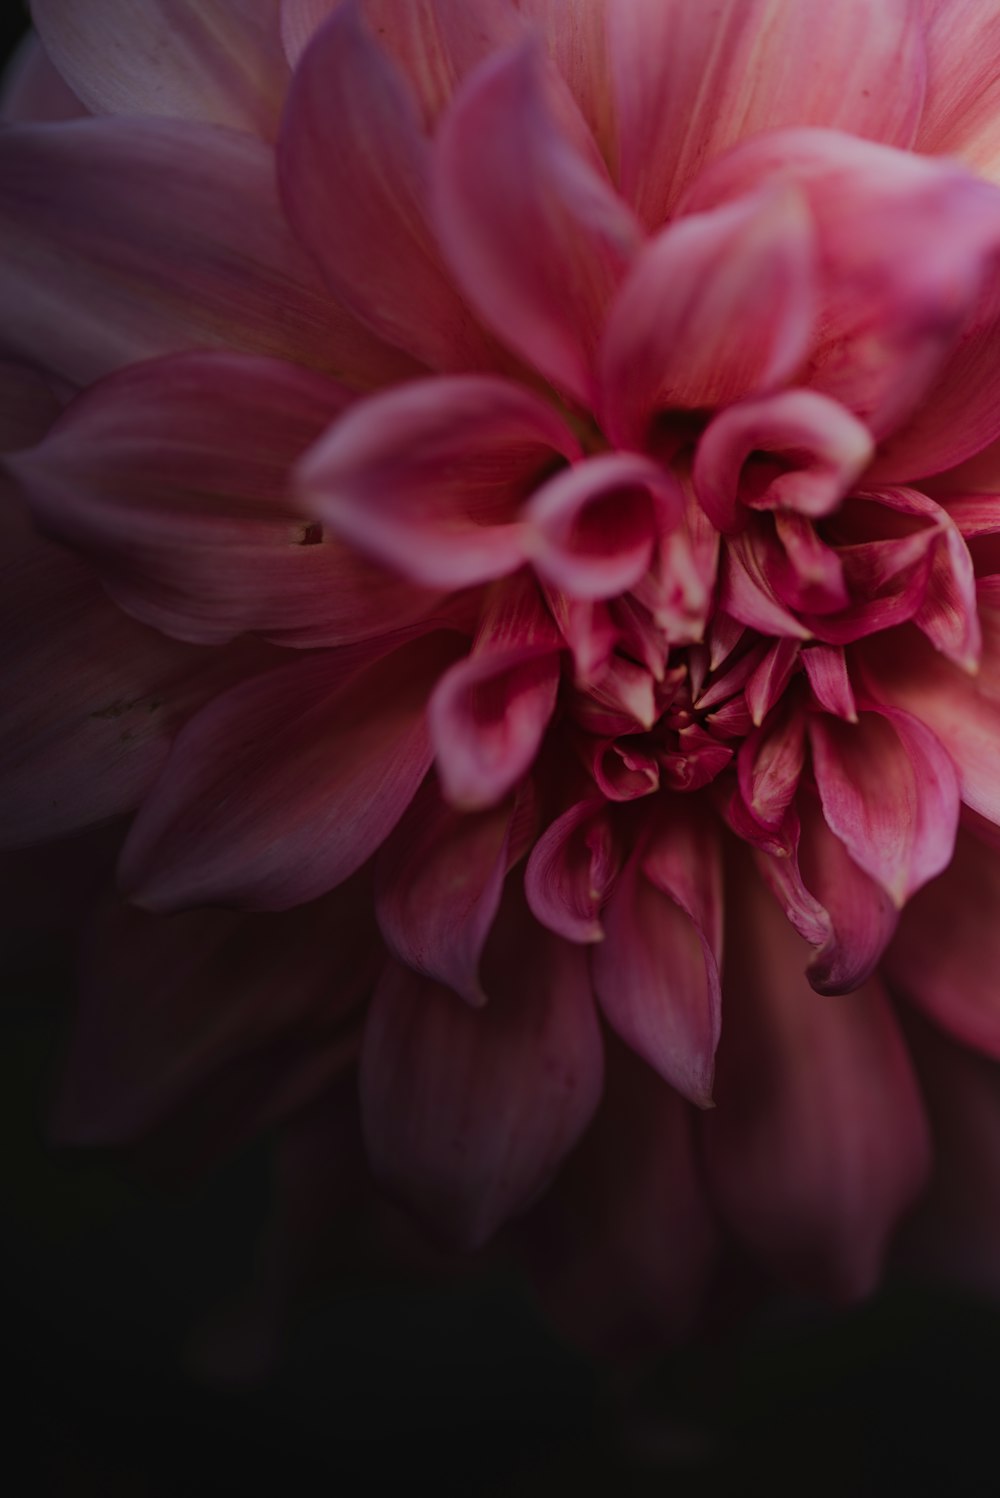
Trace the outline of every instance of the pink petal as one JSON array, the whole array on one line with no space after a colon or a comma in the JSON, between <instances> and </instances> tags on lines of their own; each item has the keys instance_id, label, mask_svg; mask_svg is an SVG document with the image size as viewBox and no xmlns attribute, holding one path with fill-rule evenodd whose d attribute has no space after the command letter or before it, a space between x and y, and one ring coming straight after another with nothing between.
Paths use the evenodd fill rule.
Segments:
<instances>
[{"instance_id":1,"label":"pink petal","mask_svg":"<svg viewBox=\"0 0 1000 1498\"><path fill-rule=\"evenodd\" d=\"M171 356L129 367L99 382L74 403L45 442L10 465L45 531L89 557L115 601L142 622L194 643L220 643L248 630L287 644L332 644L388 630L426 612L437 596L407 586L360 561L342 544L306 521L290 502L290 467L345 405L350 392L323 376L276 360L218 352Z\"/></svg>"},{"instance_id":2,"label":"pink petal","mask_svg":"<svg viewBox=\"0 0 1000 1498\"><path fill-rule=\"evenodd\" d=\"M450 668L439 681L429 704L430 732L445 798L464 812L494 805L521 780L533 762L555 708L560 675L560 641L530 577L501 587L485 616L473 652Z\"/></svg>"},{"instance_id":3,"label":"pink petal","mask_svg":"<svg viewBox=\"0 0 1000 1498\"><path fill-rule=\"evenodd\" d=\"M469 1003L478 1006L486 1001L479 975L481 954L499 905L508 859L514 805L509 802L480 813L457 813L444 803L434 779L428 779L380 851L376 867L376 908L382 936L393 955L415 971L448 987Z\"/></svg>"},{"instance_id":4,"label":"pink petal","mask_svg":"<svg viewBox=\"0 0 1000 1498\"><path fill-rule=\"evenodd\" d=\"M425 775L432 759L423 710L433 681L455 653L454 637L434 633L391 650L384 644L374 664L350 672L337 652L321 652L251 679L199 713L178 738L164 772L133 824L122 858L121 879L139 904L156 911L174 911L200 904L223 903L273 911L308 901L342 882L368 859L394 827Z\"/></svg>"},{"instance_id":5,"label":"pink petal","mask_svg":"<svg viewBox=\"0 0 1000 1498\"><path fill-rule=\"evenodd\" d=\"M571 136L564 127L569 100L559 103L533 45L498 57L473 74L443 121L436 145L435 172L437 219L445 253L473 306L498 337L558 386L586 406L594 399L593 359L610 302L640 241L638 227L607 181L586 127L579 118Z\"/></svg>"},{"instance_id":6,"label":"pink petal","mask_svg":"<svg viewBox=\"0 0 1000 1498\"><path fill-rule=\"evenodd\" d=\"M998 155L996 124L1000 95L1000 9L990 0L928 0L925 39L927 55L927 91L915 148L923 152L960 156L986 177L995 177Z\"/></svg>"},{"instance_id":7,"label":"pink petal","mask_svg":"<svg viewBox=\"0 0 1000 1498\"><path fill-rule=\"evenodd\" d=\"M589 759L591 772L599 789L608 800L614 802L630 801L656 792L660 783L660 765L656 756L650 749L632 741L627 736L617 739L592 741Z\"/></svg>"},{"instance_id":8,"label":"pink petal","mask_svg":"<svg viewBox=\"0 0 1000 1498\"><path fill-rule=\"evenodd\" d=\"M784 639L776 642L754 669L747 681L745 695L754 725L759 727L781 697L798 663L800 652L799 643L793 640Z\"/></svg>"},{"instance_id":9,"label":"pink petal","mask_svg":"<svg viewBox=\"0 0 1000 1498\"><path fill-rule=\"evenodd\" d=\"M528 1223L530 1266L547 1314L566 1338L603 1357L630 1361L686 1339L698 1317L719 1255L718 1235L707 1204L695 1146L692 1109L648 1067L619 1043L608 1047L606 1093L591 1128Z\"/></svg>"},{"instance_id":10,"label":"pink petal","mask_svg":"<svg viewBox=\"0 0 1000 1498\"><path fill-rule=\"evenodd\" d=\"M917 125L924 87L924 61L919 10L901 0L872 5L866 0L778 0L732 0L711 9L700 0L608 0L609 43L619 124L621 188L648 227L666 220L683 188L702 166L745 137L791 125L822 125L908 147Z\"/></svg>"},{"instance_id":11,"label":"pink petal","mask_svg":"<svg viewBox=\"0 0 1000 1498\"><path fill-rule=\"evenodd\" d=\"M206 654L191 646L181 645L131 621L109 602L88 568L69 553L27 533L19 538L5 526L2 633L5 644L2 697L5 703L0 751L0 845L22 846L66 835L132 810L152 784L182 723L213 693L226 688L260 662L254 648Z\"/></svg>"},{"instance_id":12,"label":"pink petal","mask_svg":"<svg viewBox=\"0 0 1000 1498\"><path fill-rule=\"evenodd\" d=\"M595 949L593 960L594 985L602 1008L612 1028L683 1096L703 1108L711 1105L714 1058L720 1027L719 963L721 956L721 857L707 822L681 798L672 799L651 832L626 865L612 895L605 918L606 940Z\"/></svg>"},{"instance_id":13,"label":"pink petal","mask_svg":"<svg viewBox=\"0 0 1000 1498\"><path fill-rule=\"evenodd\" d=\"M754 533L753 538L767 581L782 604L796 614L819 616L821 623L812 625L822 636L824 621L831 615L841 616L851 612L851 599L843 558L820 537L812 521L794 513L778 512L774 517L774 534L772 538L766 523Z\"/></svg>"},{"instance_id":14,"label":"pink petal","mask_svg":"<svg viewBox=\"0 0 1000 1498\"><path fill-rule=\"evenodd\" d=\"M45 46L67 83L94 114L175 116L248 130L272 139L289 75L280 44L276 6L265 0L115 0L32 0L32 17Z\"/></svg>"},{"instance_id":15,"label":"pink petal","mask_svg":"<svg viewBox=\"0 0 1000 1498\"><path fill-rule=\"evenodd\" d=\"M166 1115L188 1108L201 1089L216 1087L235 1068L261 1062L267 1085L250 1105L258 1128L278 1099L296 1106L352 1058L347 1040L352 1012L365 1002L378 972L379 950L367 888L347 887L335 896L281 915L253 916L206 910L168 918L150 917L120 904L106 909L88 937L81 996L54 1125L61 1141L82 1145L106 1144L136 1138Z\"/></svg>"},{"instance_id":16,"label":"pink petal","mask_svg":"<svg viewBox=\"0 0 1000 1498\"><path fill-rule=\"evenodd\" d=\"M806 204L796 192L764 189L724 208L671 223L641 253L612 306L600 358L603 421L611 440L625 446L643 446L654 418L667 408L699 408L725 404L784 382L797 368L807 352L813 316L813 235ZM731 336L735 321L741 329L738 341Z\"/></svg>"},{"instance_id":17,"label":"pink petal","mask_svg":"<svg viewBox=\"0 0 1000 1498\"><path fill-rule=\"evenodd\" d=\"M844 408L813 390L795 389L725 409L713 419L699 442L693 476L699 501L719 530L734 531L743 523L738 501L763 509L789 509L814 518L833 511L871 460L875 445L865 427ZM761 461L761 454L774 454L774 462Z\"/></svg>"},{"instance_id":18,"label":"pink petal","mask_svg":"<svg viewBox=\"0 0 1000 1498\"><path fill-rule=\"evenodd\" d=\"M302 505L342 538L385 565L426 586L457 587L496 578L517 569L527 554L519 506L538 478L561 457L575 458L580 449L556 411L531 392L497 377L472 375L413 382L358 403L308 454L299 471L297 485Z\"/></svg>"},{"instance_id":19,"label":"pink petal","mask_svg":"<svg viewBox=\"0 0 1000 1498\"><path fill-rule=\"evenodd\" d=\"M741 794L749 811L769 831L778 831L784 823L785 815L795 796L805 761L805 725L802 713L794 708L776 715L776 721L750 735L741 745L737 758L737 768Z\"/></svg>"},{"instance_id":20,"label":"pink petal","mask_svg":"<svg viewBox=\"0 0 1000 1498\"><path fill-rule=\"evenodd\" d=\"M586 693L577 696L572 704L574 717L589 733L614 736L652 729L657 717L656 681L649 669L614 651L600 671L595 673L588 683Z\"/></svg>"},{"instance_id":21,"label":"pink petal","mask_svg":"<svg viewBox=\"0 0 1000 1498\"><path fill-rule=\"evenodd\" d=\"M604 932L600 919L601 909L615 881L621 861L607 807L601 797L578 802L556 819L535 843L525 871L525 893L532 912L542 925L571 942L585 943L603 940Z\"/></svg>"},{"instance_id":22,"label":"pink petal","mask_svg":"<svg viewBox=\"0 0 1000 1498\"><path fill-rule=\"evenodd\" d=\"M615 132L614 101L610 84L607 53L605 16L608 0L576 0L568 7L563 0L515 0L518 9L543 36L549 55L566 82L609 166L613 163L616 153L614 146Z\"/></svg>"},{"instance_id":23,"label":"pink petal","mask_svg":"<svg viewBox=\"0 0 1000 1498\"><path fill-rule=\"evenodd\" d=\"M54 66L36 34L30 31L23 39L5 68L0 85L0 116L3 120L21 124L54 122L74 119L86 115L87 111Z\"/></svg>"},{"instance_id":24,"label":"pink petal","mask_svg":"<svg viewBox=\"0 0 1000 1498\"><path fill-rule=\"evenodd\" d=\"M918 894L902 916L898 936L886 955L885 969L894 987L939 1026L961 1043L1000 1059L1000 994L997 987L1000 933L995 916L1000 889L1000 853L964 831L959 836L951 864L939 879Z\"/></svg>"},{"instance_id":25,"label":"pink petal","mask_svg":"<svg viewBox=\"0 0 1000 1498\"><path fill-rule=\"evenodd\" d=\"M600 1097L603 1068L602 1041L587 977L585 954L522 918L500 927L483 976L491 1002L474 1010L446 990L395 965L388 966L369 1012L361 1064L361 1105L367 1149L376 1177L436 1234L461 1247L480 1247L508 1217L518 1214L538 1195L589 1123Z\"/></svg>"},{"instance_id":26,"label":"pink petal","mask_svg":"<svg viewBox=\"0 0 1000 1498\"><path fill-rule=\"evenodd\" d=\"M674 528L682 517L684 501L679 486L662 467L639 455L607 453L579 463L557 475L534 493L524 512L528 527L526 549L539 575L575 599L606 599L627 592L648 570L659 534Z\"/></svg>"},{"instance_id":27,"label":"pink petal","mask_svg":"<svg viewBox=\"0 0 1000 1498\"><path fill-rule=\"evenodd\" d=\"M924 1183L930 1164L929 1132L907 1052L883 990L873 981L857 994L831 999L814 995L801 972L807 951L755 880L741 882L728 940L740 959L727 976L725 994L726 1025L720 1052L716 1110L705 1121L710 1193L728 1226L767 1268L809 1290L850 1300L874 1289L889 1235Z\"/></svg>"},{"instance_id":28,"label":"pink petal","mask_svg":"<svg viewBox=\"0 0 1000 1498\"><path fill-rule=\"evenodd\" d=\"M801 658L813 693L819 705L825 710L851 723L857 723L857 709L843 648L821 645L814 645L803 651Z\"/></svg>"},{"instance_id":29,"label":"pink petal","mask_svg":"<svg viewBox=\"0 0 1000 1498\"><path fill-rule=\"evenodd\" d=\"M818 337L802 382L841 402L881 440L900 426L932 391L960 340L973 333L992 304L994 273L1000 241L1000 194L950 162L929 160L831 131L797 129L749 139L706 170L693 185L683 204L684 212L699 213L739 200L755 189L794 189L805 196L816 233L818 276ZM951 411L945 425L957 420L978 432L983 425L982 411L995 403L990 394L965 417ZM980 366L986 351L973 339L968 358Z\"/></svg>"},{"instance_id":30,"label":"pink petal","mask_svg":"<svg viewBox=\"0 0 1000 1498\"><path fill-rule=\"evenodd\" d=\"M773 546L768 546L764 537L750 529L729 539L723 549L718 604L725 612L749 627L768 635L803 640L811 639L811 631L787 609L779 598L772 576L775 552Z\"/></svg>"},{"instance_id":31,"label":"pink petal","mask_svg":"<svg viewBox=\"0 0 1000 1498\"><path fill-rule=\"evenodd\" d=\"M379 336L435 368L468 368L488 361L486 344L442 265L428 217L430 154L416 100L402 77L374 40L357 0L345 0L316 35L296 69L281 130L278 155L279 180L285 207L300 240L313 255L333 293Z\"/></svg>"},{"instance_id":32,"label":"pink petal","mask_svg":"<svg viewBox=\"0 0 1000 1498\"><path fill-rule=\"evenodd\" d=\"M64 125L9 128L0 139L0 219L8 257L0 301L3 346L10 355L42 366L72 383L84 384L124 364L159 354L198 347L221 347L282 357L342 375L353 385L385 382L412 368L395 352L384 347L328 297L309 261L286 229L275 194L273 152L250 136L178 120L81 120ZM58 270L53 272L53 246L58 246Z\"/></svg>"}]
</instances>

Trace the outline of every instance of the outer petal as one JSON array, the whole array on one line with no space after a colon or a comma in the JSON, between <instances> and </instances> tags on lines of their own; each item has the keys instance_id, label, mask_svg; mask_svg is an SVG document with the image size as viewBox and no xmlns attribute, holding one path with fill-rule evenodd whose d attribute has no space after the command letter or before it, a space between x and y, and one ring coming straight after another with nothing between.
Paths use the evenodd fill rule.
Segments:
<instances>
[{"instance_id":1,"label":"outer petal","mask_svg":"<svg viewBox=\"0 0 1000 1498\"><path fill-rule=\"evenodd\" d=\"M877 881L901 908L914 892L946 867L953 852L959 814L959 783L955 767L941 743L919 719L892 709L861 713L857 725L817 714L808 721L814 769L826 820L857 864Z\"/></svg>"},{"instance_id":2,"label":"outer petal","mask_svg":"<svg viewBox=\"0 0 1000 1498\"><path fill-rule=\"evenodd\" d=\"M474 375L414 382L359 403L308 455L299 470L298 491L304 506L347 541L411 579L429 586L455 587L486 581L516 570L527 554L518 509L538 478L562 458L573 458L580 452L575 439L555 411L533 393L500 378Z\"/></svg>"},{"instance_id":3,"label":"outer petal","mask_svg":"<svg viewBox=\"0 0 1000 1498\"><path fill-rule=\"evenodd\" d=\"M52 122L74 119L86 115L87 111L53 65L36 34L30 31L23 39L5 68L0 86L0 115L6 121L25 124Z\"/></svg>"},{"instance_id":4,"label":"outer petal","mask_svg":"<svg viewBox=\"0 0 1000 1498\"><path fill-rule=\"evenodd\" d=\"M718 1107L705 1122L710 1192L728 1225L769 1268L811 1290L851 1299L874 1289L888 1236L923 1184L930 1164L929 1138L919 1093L899 1030L882 989L874 981L856 995L822 999L812 992L801 973L806 950L755 880L741 882L728 939L734 959L725 992L726 1027L719 1058Z\"/></svg>"},{"instance_id":5,"label":"outer petal","mask_svg":"<svg viewBox=\"0 0 1000 1498\"><path fill-rule=\"evenodd\" d=\"M919 9L905 0L839 0L835 6L820 0L726 0L709 8L700 0L608 0L609 43L619 124L621 189L650 228L662 224L695 172L733 144L759 132L795 125L822 125L906 147L912 142L923 97L924 63Z\"/></svg>"},{"instance_id":6,"label":"outer petal","mask_svg":"<svg viewBox=\"0 0 1000 1498\"><path fill-rule=\"evenodd\" d=\"M100 382L77 400L42 445L9 464L46 531L90 557L114 599L138 620L195 643L219 643L250 630L288 644L331 644L386 631L425 612L437 596L405 585L365 563L291 507L289 475L293 463L342 408L351 393L328 378L279 361L220 352L171 356L128 368Z\"/></svg>"},{"instance_id":7,"label":"outer petal","mask_svg":"<svg viewBox=\"0 0 1000 1498\"><path fill-rule=\"evenodd\" d=\"M590 1121L600 1097L603 1068L602 1044L583 952L522 919L500 930L484 975L491 1002L483 1009L473 1010L448 991L395 965L388 967L375 996L366 1028L361 1069L362 1116L369 1155L377 1177L437 1234L463 1247L480 1247L508 1217L522 1211L543 1188Z\"/></svg>"},{"instance_id":8,"label":"outer petal","mask_svg":"<svg viewBox=\"0 0 1000 1498\"><path fill-rule=\"evenodd\" d=\"M445 253L472 304L498 337L566 392L585 405L594 402L593 359L610 301L639 243L639 229L603 174L583 122L583 146L568 134L556 102L546 98L546 79L539 57L530 46L485 64L470 80L443 121L436 149L435 174L437 220Z\"/></svg>"},{"instance_id":9,"label":"outer petal","mask_svg":"<svg viewBox=\"0 0 1000 1498\"><path fill-rule=\"evenodd\" d=\"M381 933L392 953L410 968L446 986L474 1006L486 1002L479 975L480 958L500 901L509 858L514 806L511 801L481 813L456 813L442 801L437 783L429 778L380 852L376 868L376 906Z\"/></svg>"},{"instance_id":10,"label":"outer petal","mask_svg":"<svg viewBox=\"0 0 1000 1498\"><path fill-rule=\"evenodd\" d=\"M601 409L611 440L626 445L642 445L654 416L668 408L699 408L725 404L787 380L805 357L813 330L813 245L811 224L804 201L795 191L765 189L710 213L692 215L668 226L644 249L614 302L600 353ZM734 322L739 324L740 338L733 338Z\"/></svg>"},{"instance_id":11,"label":"outer petal","mask_svg":"<svg viewBox=\"0 0 1000 1498\"><path fill-rule=\"evenodd\" d=\"M128 619L108 601L87 567L62 549L28 536L17 539L5 527L6 575L3 579L3 731L0 740L1 843L8 848L56 838L131 810L153 782L182 723L205 699L254 668L255 656L247 651L206 653L170 640Z\"/></svg>"},{"instance_id":12,"label":"outer petal","mask_svg":"<svg viewBox=\"0 0 1000 1498\"><path fill-rule=\"evenodd\" d=\"M1000 853L967 833L960 833L952 862L942 876L920 893L903 914L897 938L885 958L885 971L895 987L957 1041L1000 1059L1000 997L996 978L1000 963L1000 930L996 917L1000 895Z\"/></svg>"},{"instance_id":13,"label":"outer petal","mask_svg":"<svg viewBox=\"0 0 1000 1498\"><path fill-rule=\"evenodd\" d=\"M612 895L605 918L607 939L594 950L593 965L595 988L606 1018L619 1035L682 1095L701 1107L710 1106L715 1051L720 1031L719 963L721 958L721 868L719 851L708 828L681 798L672 799L652 832L626 865Z\"/></svg>"},{"instance_id":14,"label":"outer petal","mask_svg":"<svg viewBox=\"0 0 1000 1498\"><path fill-rule=\"evenodd\" d=\"M45 47L70 87L93 113L176 116L243 129L273 138L289 71L281 51L276 4L271 0L88 0L83 6L74 0L32 0L32 16Z\"/></svg>"},{"instance_id":15,"label":"outer petal","mask_svg":"<svg viewBox=\"0 0 1000 1498\"><path fill-rule=\"evenodd\" d=\"M1000 146L996 126L1000 97L1000 7L995 0L927 0L926 43L928 70L926 98L915 145L916 150L963 157L973 168L996 181L1000 164Z\"/></svg>"},{"instance_id":16,"label":"outer petal","mask_svg":"<svg viewBox=\"0 0 1000 1498\"><path fill-rule=\"evenodd\" d=\"M0 139L0 223L8 259L0 295L0 343L11 356L41 366L73 383L85 384L121 365L158 354L196 347L221 347L285 357L344 375L351 384L364 385L397 377L409 367L362 328L325 294L314 270L285 227L275 193L272 154L264 144L246 135L178 121L84 120L65 125L10 128Z\"/></svg>"},{"instance_id":17,"label":"outer petal","mask_svg":"<svg viewBox=\"0 0 1000 1498\"><path fill-rule=\"evenodd\" d=\"M347 887L333 897L286 914L265 917L206 910L170 918L150 917L120 905L105 910L90 936L84 960L81 999L54 1122L59 1138L78 1144L105 1144L137 1137L168 1113L191 1106L202 1089L223 1086L228 1073L255 1065L266 1084L244 1104L258 1126L267 1119L270 1105L297 1106L350 1059L349 1020L371 990L381 957L370 909L370 890Z\"/></svg>"},{"instance_id":18,"label":"outer petal","mask_svg":"<svg viewBox=\"0 0 1000 1498\"><path fill-rule=\"evenodd\" d=\"M295 71L279 143L279 177L286 210L301 240L314 256L330 288L377 334L435 368L465 368L488 359L484 338L470 317L441 262L428 221L429 150L416 100L365 24L358 0L345 0L316 35Z\"/></svg>"},{"instance_id":19,"label":"outer petal","mask_svg":"<svg viewBox=\"0 0 1000 1498\"><path fill-rule=\"evenodd\" d=\"M553 932L572 942L595 942L605 937L599 914L618 873L621 860L607 806L601 797L576 803L554 821L535 843L525 871L525 894L536 920Z\"/></svg>"},{"instance_id":20,"label":"outer petal","mask_svg":"<svg viewBox=\"0 0 1000 1498\"><path fill-rule=\"evenodd\" d=\"M607 0L574 0L568 5L562 0L515 0L517 7L530 23L541 31L549 54L567 83L610 167L616 158L615 141L614 100L610 82L606 37Z\"/></svg>"},{"instance_id":21,"label":"outer petal","mask_svg":"<svg viewBox=\"0 0 1000 1498\"><path fill-rule=\"evenodd\" d=\"M273 911L300 904L336 886L366 862L395 825L429 768L431 753L424 718L425 701L433 680L454 654L454 637L435 633L391 651L383 644L381 659L346 676L340 653L321 653L257 677L224 696L197 716L178 739L163 775L133 825L123 854L121 874L126 887L145 908L167 912L215 902Z\"/></svg>"}]
</instances>

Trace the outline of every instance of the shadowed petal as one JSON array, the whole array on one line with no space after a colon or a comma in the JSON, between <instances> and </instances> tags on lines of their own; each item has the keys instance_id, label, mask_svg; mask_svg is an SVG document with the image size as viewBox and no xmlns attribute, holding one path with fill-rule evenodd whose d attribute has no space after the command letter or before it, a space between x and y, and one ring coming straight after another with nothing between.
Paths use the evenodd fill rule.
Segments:
<instances>
[{"instance_id":1,"label":"shadowed petal","mask_svg":"<svg viewBox=\"0 0 1000 1498\"><path fill-rule=\"evenodd\" d=\"M600 797L576 803L554 821L536 841L525 871L525 894L534 916L548 929L572 942L602 941L605 932L600 920L600 911L617 876L621 860L607 806Z\"/></svg>"}]
</instances>

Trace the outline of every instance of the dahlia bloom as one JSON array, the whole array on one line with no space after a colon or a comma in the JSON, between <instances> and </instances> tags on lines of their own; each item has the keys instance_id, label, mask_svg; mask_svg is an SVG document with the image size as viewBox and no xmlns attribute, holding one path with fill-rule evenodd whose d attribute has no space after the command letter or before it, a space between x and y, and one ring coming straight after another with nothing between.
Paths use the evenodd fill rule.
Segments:
<instances>
[{"instance_id":1,"label":"dahlia bloom","mask_svg":"<svg viewBox=\"0 0 1000 1498\"><path fill-rule=\"evenodd\" d=\"M511 1220L557 1315L599 1339L684 1333L727 1265L843 1299L870 1291L893 1244L927 1262L945 1245L968 1277L992 1265L1000 1133L1000 6L988 0L148 0L33 0L38 41L11 84L0 147L8 703L0 746L5 846L19 848L101 827L119 842L117 888L86 921L83 994L57 1126L84 1143L135 1137L186 1114L204 1152L279 1121L330 1118L322 1100L358 1096L367 1172L445 1243L476 1249ZM339 1180L355 1142L338 1103L341 1135L312 1158Z\"/></svg>"}]
</instances>

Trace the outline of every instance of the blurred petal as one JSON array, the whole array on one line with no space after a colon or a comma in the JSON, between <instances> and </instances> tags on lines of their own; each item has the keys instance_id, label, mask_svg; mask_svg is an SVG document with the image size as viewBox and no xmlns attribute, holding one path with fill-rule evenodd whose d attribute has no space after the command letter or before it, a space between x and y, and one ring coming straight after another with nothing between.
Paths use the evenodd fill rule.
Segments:
<instances>
[{"instance_id":1,"label":"blurred petal","mask_svg":"<svg viewBox=\"0 0 1000 1498\"><path fill-rule=\"evenodd\" d=\"M25 124L63 121L85 116L87 111L57 70L34 32L29 32L17 47L0 80L0 118L6 121Z\"/></svg>"}]
</instances>

